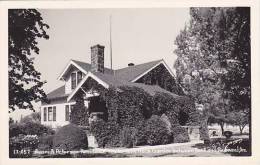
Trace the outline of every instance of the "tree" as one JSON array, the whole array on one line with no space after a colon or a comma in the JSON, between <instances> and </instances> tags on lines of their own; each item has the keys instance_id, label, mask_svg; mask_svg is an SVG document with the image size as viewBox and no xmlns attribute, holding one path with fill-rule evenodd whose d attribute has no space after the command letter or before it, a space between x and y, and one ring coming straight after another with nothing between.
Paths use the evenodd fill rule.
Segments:
<instances>
[{"instance_id":1,"label":"tree","mask_svg":"<svg viewBox=\"0 0 260 165\"><path fill-rule=\"evenodd\" d=\"M223 131L223 124L229 121L228 114L231 112L240 112L250 108L250 77L250 8L191 8L190 11L191 19L188 25L180 32L175 41L177 48L175 51L178 57L174 65L177 75L177 79L190 97L194 98L196 102L204 105L204 115L211 121L219 123Z\"/></svg>"},{"instance_id":2,"label":"tree","mask_svg":"<svg viewBox=\"0 0 260 165\"><path fill-rule=\"evenodd\" d=\"M241 111L237 112L232 112L228 114L229 122L231 124L238 126L240 131L240 134L242 134L244 129L249 123L249 114Z\"/></svg>"},{"instance_id":3,"label":"tree","mask_svg":"<svg viewBox=\"0 0 260 165\"><path fill-rule=\"evenodd\" d=\"M9 117L9 125L12 124L14 124L14 122L13 118Z\"/></svg>"},{"instance_id":4,"label":"tree","mask_svg":"<svg viewBox=\"0 0 260 165\"><path fill-rule=\"evenodd\" d=\"M9 46L8 68L9 78L9 108L14 111L16 107L17 108L29 109L34 110L33 108L32 101L38 100L46 100L46 95L42 88L42 87L45 82L41 81L41 73L36 70L34 66L34 56L39 54L38 42L37 39L40 38L48 39L50 37L46 34L45 29L50 27L42 21L43 19L38 11L34 9L8 9L8 16L9 20L8 25L9 34L8 38Z\"/></svg>"}]
</instances>

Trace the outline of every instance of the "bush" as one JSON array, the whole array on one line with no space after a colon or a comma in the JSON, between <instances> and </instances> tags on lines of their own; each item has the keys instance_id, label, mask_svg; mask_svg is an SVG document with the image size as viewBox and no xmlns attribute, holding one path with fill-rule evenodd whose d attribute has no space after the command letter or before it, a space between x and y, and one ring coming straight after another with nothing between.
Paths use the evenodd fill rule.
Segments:
<instances>
[{"instance_id":1,"label":"bush","mask_svg":"<svg viewBox=\"0 0 260 165\"><path fill-rule=\"evenodd\" d=\"M21 134L25 135L23 134L25 134L24 130L23 125L15 123L14 124L10 124L9 127L9 138L17 136Z\"/></svg>"},{"instance_id":2,"label":"bush","mask_svg":"<svg viewBox=\"0 0 260 165\"><path fill-rule=\"evenodd\" d=\"M161 116L163 114L165 114L169 119L172 125L180 124L183 125L189 124L190 125L198 125L199 121L200 121L199 117L199 113L196 110L195 106L194 101L193 101L187 97L179 96L168 93L161 92L157 92L153 97L154 106L153 110L153 114Z\"/></svg>"},{"instance_id":3,"label":"bush","mask_svg":"<svg viewBox=\"0 0 260 165\"><path fill-rule=\"evenodd\" d=\"M229 131L224 131L224 133L223 133L226 138L230 138L233 134L233 132Z\"/></svg>"},{"instance_id":4,"label":"bush","mask_svg":"<svg viewBox=\"0 0 260 165\"><path fill-rule=\"evenodd\" d=\"M35 135L40 136L44 134L54 134L54 130L53 130L49 127L43 125L39 123L31 122L27 122L25 123L11 124L9 127L9 136L12 137L20 135L18 134L29 135Z\"/></svg>"},{"instance_id":5,"label":"bush","mask_svg":"<svg viewBox=\"0 0 260 165\"><path fill-rule=\"evenodd\" d=\"M39 143L39 140L37 135L21 135L21 134L18 136L16 136L9 139L9 156L10 158L23 157L31 157L33 152L37 147Z\"/></svg>"},{"instance_id":6,"label":"bush","mask_svg":"<svg viewBox=\"0 0 260 165\"><path fill-rule=\"evenodd\" d=\"M95 137L97 141L99 147L119 147L120 145L120 138L119 133L120 135L120 129L118 125L116 123L112 122L106 122L101 119L94 121L90 124L90 130L91 132Z\"/></svg>"},{"instance_id":7,"label":"bush","mask_svg":"<svg viewBox=\"0 0 260 165\"><path fill-rule=\"evenodd\" d=\"M53 143L54 135L46 135L39 138L38 150L42 150L45 151L53 149Z\"/></svg>"},{"instance_id":8,"label":"bush","mask_svg":"<svg viewBox=\"0 0 260 165\"><path fill-rule=\"evenodd\" d=\"M188 142L190 141L187 129L183 127L179 126L173 126L172 128L172 132L173 142L176 143L183 143Z\"/></svg>"},{"instance_id":9,"label":"bush","mask_svg":"<svg viewBox=\"0 0 260 165\"><path fill-rule=\"evenodd\" d=\"M148 120L146 124L146 128L147 142L149 145L156 145L167 144L171 142L171 136L164 121L161 120L159 116L154 115L149 119Z\"/></svg>"},{"instance_id":10,"label":"bush","mask_svg":"<svg viewBox=\"0 0 260 165\"><path fill-rule=\"evenodd\" d=\"M86 149L88 148L88 140L85 132L77 126L73 124L69 124L60 128L55 135L53 141L53 145L55 149L61 149L69 151L73 150Z\"/></svg>"},{"instance_id":11,"label":"bush","mask_svg":"<svg viewBox=\"0 0 260 165\"><path fill-rule=\"evenodd\" d=\"M144 121L141 121L137 123L135 128L134 129L133 133L134 139L134 144L135 146L146 145L147 143L146 125Z\"/></svg>"},{"instance_id":12,"label":"bush","mask_svg":"<svg viewBox=\"0 0 260 165\"><path fill-rule=\"evenodd\" d=\"M55 132L54 130L49 127L43 125L39 123L30 122L26 122L28 123L23 124L24 133L27 135L36 135L40 136L44 134L54 134Z\"/></svg>"},{"instance_id":13,"label":"bush","mask_svg":"<svg viewBox=\"0 0 260 165\"><path fill-rule=\"evenodd\" d=\"M121 141L121 145L122 147L131 148L133 147L133 136L132 138L133 129L132 129L128 127L124 127L121 132L121 139L120 137Z\"/></svg>"}]
</instances>

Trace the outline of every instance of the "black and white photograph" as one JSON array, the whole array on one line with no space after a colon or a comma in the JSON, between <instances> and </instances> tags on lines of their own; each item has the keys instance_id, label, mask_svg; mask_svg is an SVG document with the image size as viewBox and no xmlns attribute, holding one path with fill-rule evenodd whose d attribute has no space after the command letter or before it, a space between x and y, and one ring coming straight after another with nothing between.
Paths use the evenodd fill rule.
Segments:
<instances>
[{"instance_id":1,"label":"black and white photograph","mask_svg":"<svg viewBox=\"0 0 260 165\"><path fill-rule=\"evenodd\" d=\"M127 158L197 157L252 157L252 120L251 43L252 33L251 26L252 22L251 15L253 9L249 6L229 6L221 7L215 6L205 7L188 7L148 8L33 8L8 8L8 40L8 70L8 133L4 134L9 140L9 159L82 158Z\"/></svg>"}]
</instances>

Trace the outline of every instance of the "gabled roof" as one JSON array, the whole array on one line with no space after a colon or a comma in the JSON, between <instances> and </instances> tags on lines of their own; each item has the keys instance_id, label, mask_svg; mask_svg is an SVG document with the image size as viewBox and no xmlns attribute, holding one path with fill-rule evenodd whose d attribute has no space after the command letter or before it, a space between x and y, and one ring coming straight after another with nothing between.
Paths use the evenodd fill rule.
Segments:
<instances>
[{"instance_id":1,"label":"gabled roof","mask_svg":"<svg viewBox=\"0 0 260 165\"><path fill-rule=\"evenodd\" d=\"M162 59L160 60L158 60L141 64L127 67L121 69L115 70L110 69L105 67L104 69L104 73L106 74L110 74L115 75L116 78L122 80L127 81L131 81L133 80L158 64L163 61ZM71 60L69 64L67 64L67 65L62 73L59 77L58 79L61 79L62 76L67 73L67 70L71 67L69 66L73 65L86 74L91 70L91 64L80 61L75 60Z\"/></svg>"},{"instance_id":2,"label":"gabled roof","mask_svg":"<svg viewBox=\"0 0 260 165\"><path fill-rule=\"evenodd\" d=\"M115 75L118 79L127 81L131 81L151 68L155 66L163 60L161 59L162 60L158 60L137 65L131 66L124 68L116 70L115 71Z\"/></svg>"},{"instance_id":3,"label":"gabled roof","mask_svg":"<svg viewBox=\"0 0 260 165\"><path fill-rule=\"evenodd\" d=\"M83 79L81 83L79 83L75 90L71 93L69 94L65 94L65 87L63 86L49 93L47 96L49 99L63 97L68 97L68 102L81 87L87 79L88 77L92 77L93 78L105 87L107 88L110 86L118 87L126 85L131 86L135 86L143 89L152 95L156 93L155 91L160 92L168 92L166 93L172 94L172 93L159 87L160 86L149 85L134 83L134 82L154 68L160 64L163 64L170 73L172 76L173 74L169 68L165 63L163 59L159 60L149 62L120 69L116 70L112 70L108 68L105 68L104 73L96 72L90 72L91 68L91 64L75 60L71 60L69 64L68 64L63 72L60 76L60 77L67 72L67 69L71 66L69 65L73 65L82 71L86 74L85 78Z\"/></svg>"}]
</instances>

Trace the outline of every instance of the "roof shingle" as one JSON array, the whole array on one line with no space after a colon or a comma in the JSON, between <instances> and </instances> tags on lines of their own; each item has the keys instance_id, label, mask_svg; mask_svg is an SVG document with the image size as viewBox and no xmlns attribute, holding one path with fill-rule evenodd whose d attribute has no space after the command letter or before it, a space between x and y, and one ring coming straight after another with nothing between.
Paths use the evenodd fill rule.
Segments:
<instances>
[{"instance_id":1,"label":"roof shingle","mask_svg":"<svg viewBox=\"0 0 260 165\"><path fill-rule=\"evenodd\" d=\"M65 94L65 85L62 86L54 90L47 94L47 98L50 99L63 98L68 96L68 94Z\"/></svg>"}]
</instances>

